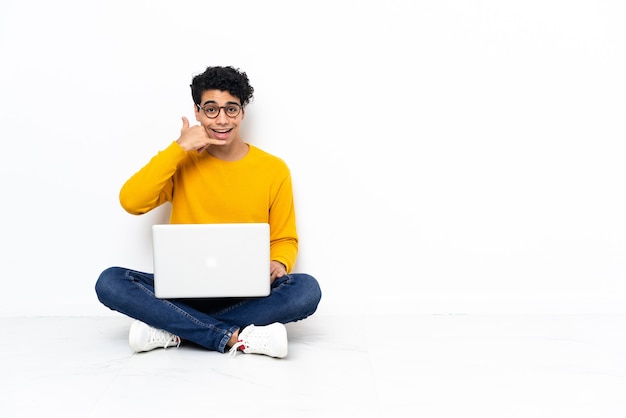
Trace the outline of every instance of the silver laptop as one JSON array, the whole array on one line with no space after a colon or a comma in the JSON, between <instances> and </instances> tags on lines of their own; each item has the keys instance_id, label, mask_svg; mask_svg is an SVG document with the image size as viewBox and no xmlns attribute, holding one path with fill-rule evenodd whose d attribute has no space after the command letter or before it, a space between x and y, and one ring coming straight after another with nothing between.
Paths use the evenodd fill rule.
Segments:
<instances>
[{"instance_id":1,"label":"silver laptop","mask_svg":"<svg viewBox=\"0 0 626 418\"><path fill-rule=\"evenodd\" d=\"M169 224L153 225L153 251L155 294L158 298L204 298L227 297L257 297L270 295L270 285L269 223L232 223L230 224Z\"/></svg>"}]
</instances>

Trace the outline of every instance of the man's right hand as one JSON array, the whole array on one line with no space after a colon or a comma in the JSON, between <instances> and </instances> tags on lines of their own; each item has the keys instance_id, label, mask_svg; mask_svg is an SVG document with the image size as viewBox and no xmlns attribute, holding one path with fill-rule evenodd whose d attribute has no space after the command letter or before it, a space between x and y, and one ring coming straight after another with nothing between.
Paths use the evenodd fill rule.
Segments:
<instances>
[{"instance_id":1,"label":"man's right hand","mask_svg":"<svg viewBox=\"0 0 626 418\"><path fill-rule=\"evenodd\" d=\"M200 125L190 126L189 120L183 115L182 120L183 125L181 129L181 136L175 141L186 151L197 150L199 153L205 150L212 145L223 145L226 141L213 138L210 137L205 129Z\"/></svg>"}]
</instances>

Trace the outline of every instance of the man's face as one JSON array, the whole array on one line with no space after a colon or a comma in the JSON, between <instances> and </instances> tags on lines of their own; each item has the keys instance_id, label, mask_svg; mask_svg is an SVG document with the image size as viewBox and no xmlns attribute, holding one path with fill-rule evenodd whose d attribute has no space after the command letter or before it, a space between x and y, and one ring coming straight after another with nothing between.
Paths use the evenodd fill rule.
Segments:
<instances>
[{"instance_id":1,"label":"man's face","mask_svg":"<svg viewBox=\"0 0 626 418\"><path fill-rule=\"evenodd\" d=\"M195 110L196 120L204 127L209 137L226 141L226 146L240 139L239 134L239 126L244 117L244 111L241 107L239 99L233 96L228 91L212 90L207 90L202 95L200 103L200 110L196 105ZM241 108L236 116L228 116L236 113L237 108Z\"/></svg>"}]
</instances>

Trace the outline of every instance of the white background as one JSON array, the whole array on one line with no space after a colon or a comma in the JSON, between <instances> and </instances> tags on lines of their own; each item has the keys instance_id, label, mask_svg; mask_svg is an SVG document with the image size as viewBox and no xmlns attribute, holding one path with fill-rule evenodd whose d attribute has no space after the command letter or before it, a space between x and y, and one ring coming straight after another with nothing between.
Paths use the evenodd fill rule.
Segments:
<instances>
[{"instance_id":1,"label":"white background","mask_svg":"<svg viewBox=\"0 0 626 418\"><path fill-rule=\"evenodd\" d=\"M257 92L246 113L244 139L286 160L293 172L301 246L297 270L317 276L325 294L319 312L444 313L626 312L626 146L626 8L622 0L462 1L237 1L3 0L0 4L0 173L3 183L0 215L3 220L0 315L109 314L99 303L92 288L101 270L113 264L151 271L150 224L167 220L167 206L139 218L125 213L118 204L118 191L125 180L179 135L181 116L193 117L189 82L209 65L233 65L247 72Z\"/></svg>"}]
</instances>

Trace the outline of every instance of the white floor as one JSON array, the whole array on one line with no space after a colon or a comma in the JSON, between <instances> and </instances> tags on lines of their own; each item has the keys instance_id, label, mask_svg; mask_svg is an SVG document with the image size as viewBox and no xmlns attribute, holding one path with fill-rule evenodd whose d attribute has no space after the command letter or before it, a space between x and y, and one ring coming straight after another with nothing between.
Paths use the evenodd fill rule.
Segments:
<instances>
[{"instance_id":1,"label":"white floor","mask_svg":"<svg viewBox=\"0 0 626 418\"><path fill-rule=\"evenodd\" d=\"M0 401L3 417L181 417L382 417L527 418L626 417L626 315L501 316L439 315L354 317L317 315L288 327L290 342L288 358L278 360L264 356L240 354L235 358L189 346L135 354L127 347L128 319L123 316L0 318L4 337L2 341Z\"/></svg>"}]
</instances>

